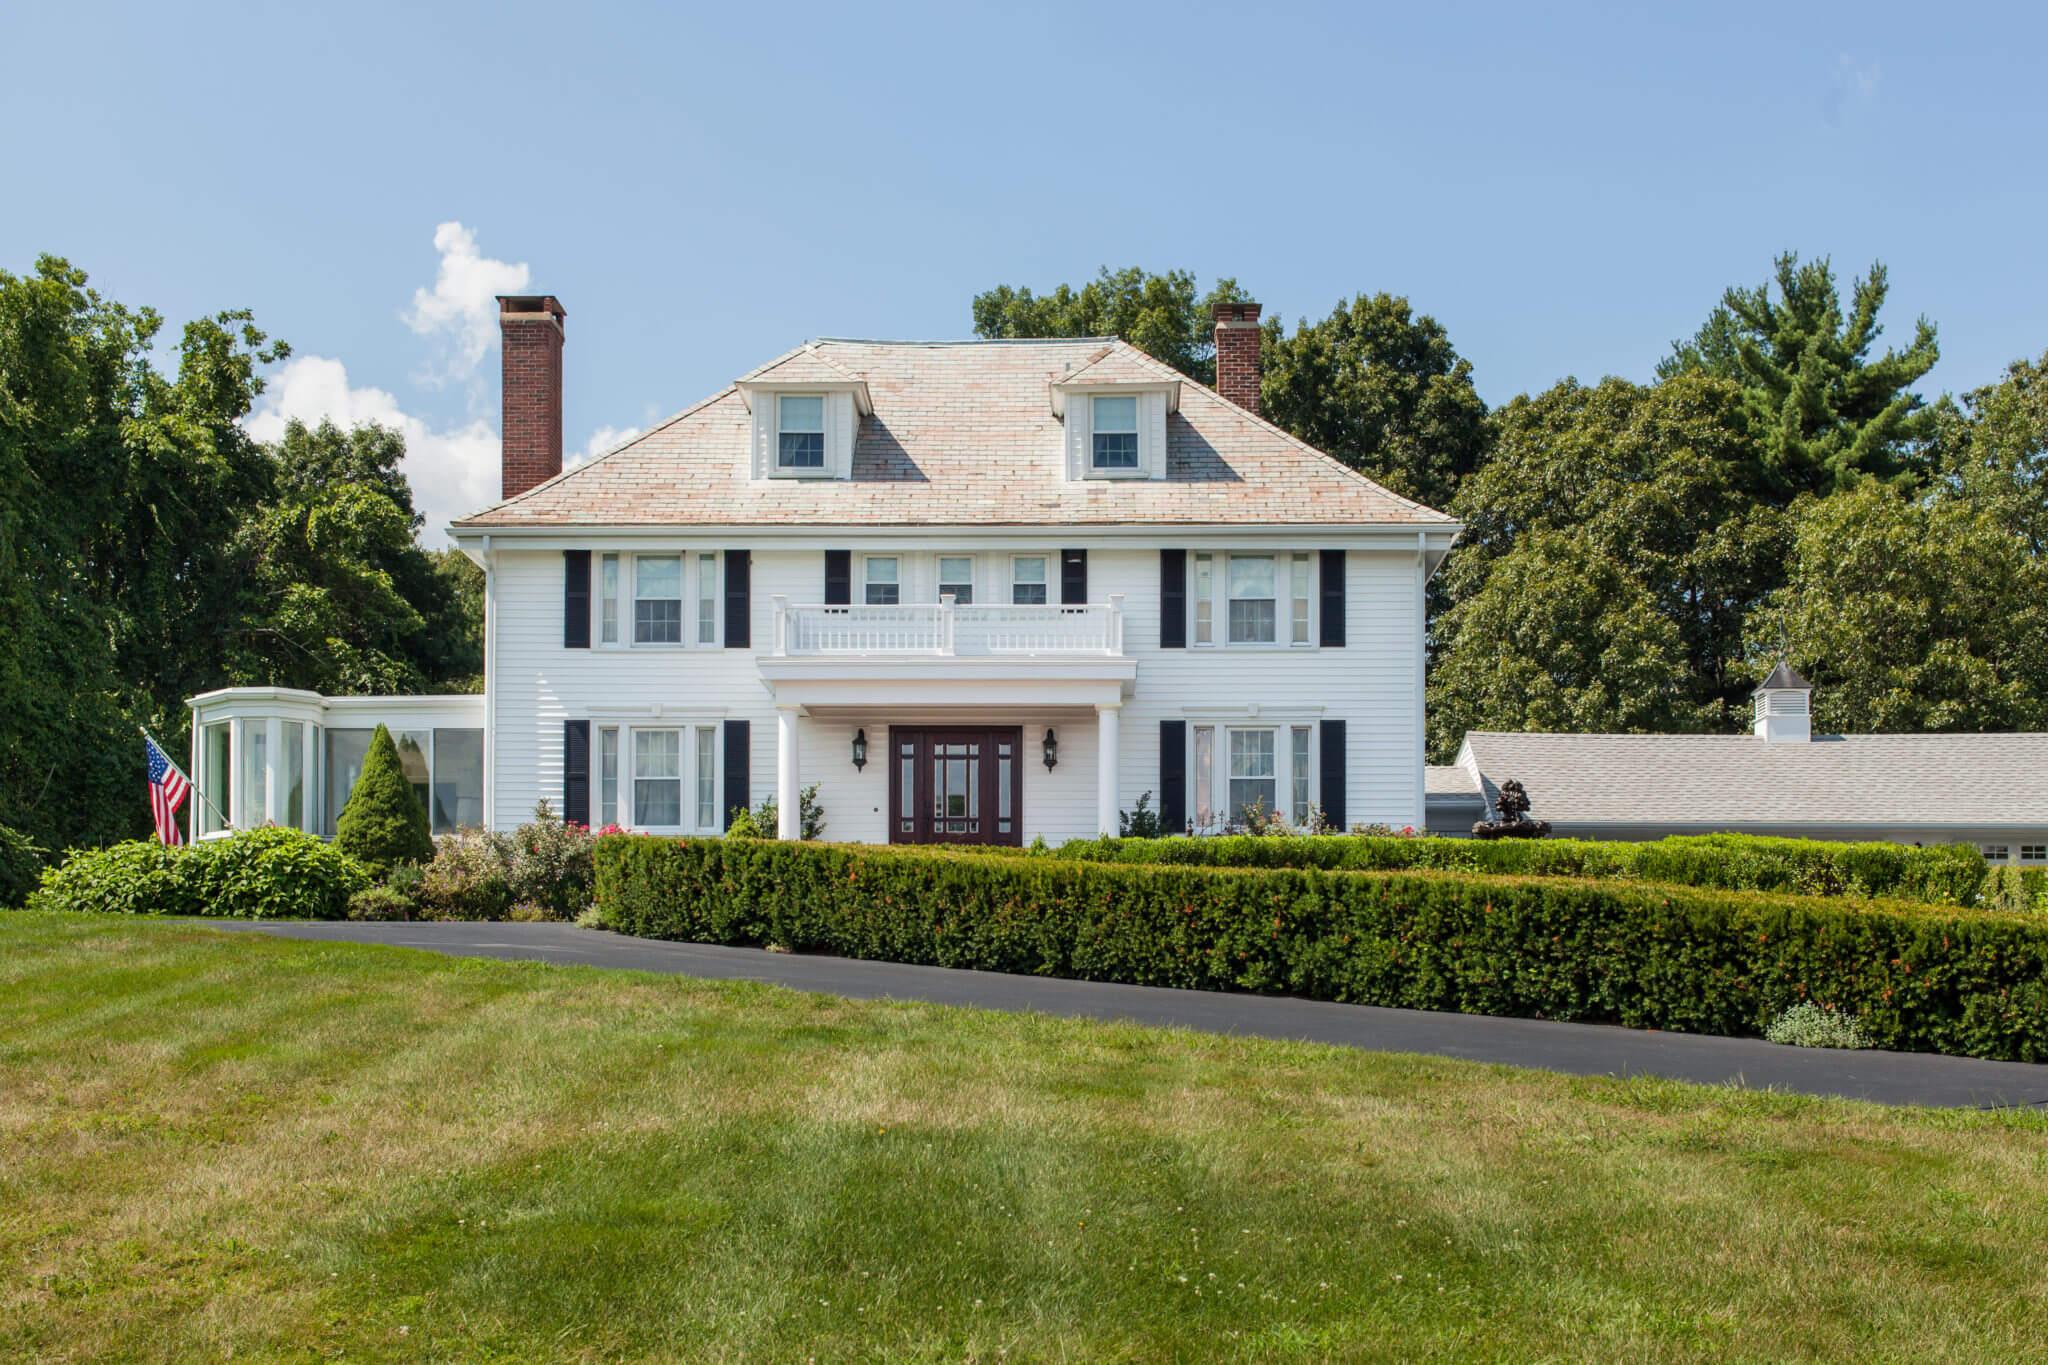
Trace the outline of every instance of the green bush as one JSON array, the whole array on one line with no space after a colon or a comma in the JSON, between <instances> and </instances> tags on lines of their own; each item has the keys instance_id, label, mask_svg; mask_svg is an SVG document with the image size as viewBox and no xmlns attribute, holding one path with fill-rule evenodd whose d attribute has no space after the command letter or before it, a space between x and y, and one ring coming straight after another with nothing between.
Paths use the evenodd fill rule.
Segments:
<instances>
[{"instance_id":1,"label":"green bush","mask_svg":"<svg viewBox=\"0 0 2048 1365\"><path fill-rule=\"evenodd\" d=\"M406 861L425 863L436 855L426 811L405 774L388 729L381 724L376 727L362 769L338 819L335 847L360 861L381 879L394 864Z\"/></svg>"},{"instance_id":2,"label":"green bush","mask_svg":"<svg viewBox=\"0 0 2048 1365\"><path fill-rule=\"evenodd\" d=\"M0 909L20 907L36 889L44 866L44 850L32 842L28 836L5 825L0 825Z\"/></svg>"},{"instance_id":3,"label":"green bush","mask_svg":"<svg viewBox=\"0 0 2048 1365\"><path fill-rule=\"evenodd\" d=\"M314 836L290 829L268 827L175 849L166 848L153 839L124 842L105 849L76 852L43 876L38 903L46 908L71 911L263 918L335 919L346 915L351 896L372 884L367 868Z\"/></svg>"},{"instance_id":4,"label":"green bush","mask_svg":"<svg viewBox=\"0 0 2048 1365\"><path fill-rule=\"evenodd\" d=\"M514 901L526 909L514 917L566 921L572 920L590 905L594 889L592 854L595 838L585 826L564 821L544 798L536 805L533 821L518 828L512 836L507 876Z\"/></svg>"},{"instance_id":5,"label":"green bush","mask_svg":"<svg viewBox=\"0 0 2048 1365\"><path fill-rule=\"evenodd\" d=\"M2048 1059L2048 923L1951 908L1579 879L1119 865L945 851L611 835L599 839L597 905L607 924L626 933L718 943L772 943L863 958L1199 989L1281 992L1313 999L1563 1020L1594 1020L1699 1033L1754 1035L1786 1008L1813 997L1853 1012L1878 1046L2037 1061Z\"/></svg>"},{"instance_id":6,"label":"green bush","mask_svg":"<svg viewBox=\"0 0 2048 1365\"><path fill-rule=\"evenodd\" d=\"M408 921L416 918L417 908L411 897L387 885L378 885L357 893L349 899L346 918L356 921Z\"/></svg>"},{"instance_id":7,"label":"green bush","mask_svg":"<svg viewBox=\"0 0 2048 1365\"><path fill-rule=\"evenodd\" d=\"M769 839L779 839L779 812L777 798L772 795L765 798L752 811L736 807L726 833L727 837ZM823 837L826 822L821 803L818 798L819 784L813 784L800 790L799 811L800 839L817 840Z\"/></svg>"},{"instance_id":8,"label":"green bush","mask_svg":"<svg viewBox=\"0 0 2048 1365\"><path fill-rule=\"evenodd\" d=\"M1987 910L2003 913L2031 913L2036 897L2024 872L2019 868L2007 864L1990 868L1977 897L1978 906Z\"/></svg>"},{"instance_id":9,"label":"green bush","mask_svg":"<svg viewBox=\"0 0 2048 1365\"><path fill-rule=\"evenodd\" d=\"M1813 1001L1804 1001L1783 1011L1765 1030L1765 1037L1770 1042L1795 1046L1848 1049L1862 1049L1874 1046L1863 1033L1855 1016L1822 1005Z\"/></svg>"},{"instance_id":10,"label":"green bush","mask_svg":"<svg viewBox=\"0 0 2048 1365\"><path fill-rule=\"evenodd\" d=\"M413 893L423 918L447 920L502 920L513 898L510 876L511 846L504 836L486 830L466 830L436 838L434 855Z\"/></svg>"},{"instance_id":11,"label":"green bush","mask_svg":"<svg viewBox=\"0 0 2048 1365\"><path fill-rule=\"evenodd\" d=\"M596 838L583 826L562 821L545 799L536 806L535 819L508 835L477 828L436 837L433 862L413 873L413 883L404 889L426 917L444 919L572 920L591 904L594 876L590 855Z\"/></svg>"},{"instance_id":12,"label":"green bush","mask_svg":"<svg viewBox=\"0 0 2048 1365\"><path fill-rule=\"evenodd\" d=\"M1083 861L1362 871L1438 870L1510 875L1616 878L1736 890L1784 891L1801 894L1885 896L1937 904L1969 904L1986 874L1982 855L1971 845L1912 846L1888 843L1841 843L1735 835L1680 836L1652 842L1553 840L1475 840L1367 835L1298 837L1236 835L1210 838L1078 839L1060 846L1059 857Z\"/></svg>"}]
</instances>

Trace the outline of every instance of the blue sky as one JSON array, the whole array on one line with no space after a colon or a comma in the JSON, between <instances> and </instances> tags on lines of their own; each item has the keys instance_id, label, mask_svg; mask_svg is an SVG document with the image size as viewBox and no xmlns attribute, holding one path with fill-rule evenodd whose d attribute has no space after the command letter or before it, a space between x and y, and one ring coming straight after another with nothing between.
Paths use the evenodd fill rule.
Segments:
<instances>
[{"instance_id":1,"label":"blue sky","mask_svg":"<svg viewBox=\"0 0 2048 1365\"><path fill-rule=\"evenodd\" d=\"M401 422L414 442L411 473L435 526L495 485L496 350L484 300L503 287L559 294L568 310L566 440L573 451L673 412L808 336L965 336L972 294L997 282L1046 288L1114 264L1232 275L1290 321L1362 291L1395 291L1443 321L1493 404L1569 375L1646 377L1673 337L1692 331L1728 283L1760 283L1779 249L1831 255L1845 276L1881 258L1892 272L1887 336L1903 342L1920 312L1939 323L1944 357L1927 393L1990 383L2008 361L2048 349L2048 280L2040 251L2048 106L2036 64L2048 31L2042 6L1782 4L1015 7L754 6L37 6L9 16L10 79L0 87L0 268L21 271L43 250L68 256L117 299L158 307L174 325L195 313L243 305L298 351L298 368L276 377L263 420L322 411Z\"/></svg>"}]
</instances>

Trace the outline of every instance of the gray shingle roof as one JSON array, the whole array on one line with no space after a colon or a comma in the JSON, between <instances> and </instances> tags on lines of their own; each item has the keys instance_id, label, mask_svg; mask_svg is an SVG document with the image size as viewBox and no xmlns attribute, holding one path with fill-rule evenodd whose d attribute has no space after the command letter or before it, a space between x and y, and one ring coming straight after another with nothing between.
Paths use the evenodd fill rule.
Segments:
<instances>
[{"instance_id":1,"label":"gray shingle roof","mask_svg":"<svg viewBox=\"0 0 2048 1365\"><path fill-rule=\"evenodd\" d=\"M906 343L820 340L768 363L750 377L769 383L863 380L875 409L859 426L849 480L749 481L749 416L736 389L730 387L602 456L456 523L463 528L710 525L958 525L1115 526L1248 524L1397 525L1456 530L1455 519L1395 494L1120 340ZM1168 418L1165 478L1067 481L1062 427L1051 411L1049 384L1084 371L1089 379L1182 383L1180 409Z\"/></svg>"},{"instance_id":2,"label":"gray shingle roof","mask_svg":"<svg viewBox=\"0 0 2048 1365\"><path fill-rule=\"evenodd\" d=\"M1514 777L1525 785L1535 818L1573 824L1750 826L1865 825L2039 828L2048 824L2039 797L2048 769L2048 733L1920 734L1817 736L1810 742L1769 743L1750 735L1583 735L1473 731L1465 736L1466 753L1475 761L1491 803L1501 782Z\"/></svg>"},{"instance_id":3,"label":"gray shingle roof","mask_svg":"<svg viewBox=\"0 0 2048 1365\"><path fill-rule=\"evenodd\" d=\"M1477 799L1479 795L1478 784L1464 767L1455 765L1447 766L1428 765L1425 769L1425 795L1430 798L1443 797L1451 798L1465 796Z\"/></svg>"}]
</instances>

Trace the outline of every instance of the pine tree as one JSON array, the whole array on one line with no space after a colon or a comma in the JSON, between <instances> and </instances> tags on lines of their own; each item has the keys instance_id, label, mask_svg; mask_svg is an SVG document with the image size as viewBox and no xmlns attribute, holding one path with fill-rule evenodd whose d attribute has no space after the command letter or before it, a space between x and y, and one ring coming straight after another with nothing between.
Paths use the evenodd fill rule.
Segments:
<instances>
[{"instance_id":1,"label":"pine tree","mask_svg":"<svg viewBox=\"0 0 2048 1365\"><path fill-rule=\"evenodd\" d=\"M394 865L403 862L427 863L435 856L427 814L405 774L396 747L386 727L380 724L375 730L360 773L337 823L336 849L360 860L381 880Z\"/></svg>"},{"instance_id":2,"label":"pine tree","mask_svg":"<svg viewBox=\"0 0 2048 1365\"><path fill-rule=\"evenodd\" d=\"M1783 505L1802 492L1833 493L1870 477L1905 487L1920 480L1918 450L1933 433L1935 415L1910 389L1940 358L1934 324L1918 318L1912 346L1871 359L1870 351L1882 330L1877 318L1889 288L1881 262L1853 285L1850 312L1845 316L1829 259L1801 264L1795 252L1776 258L1776 300L1769 285L1731 288L1695 338L1675 344L1673 355L1657 367L1660 380L1699 370L1741 382L1752 426L1761 438L1760 491Z\"/></svg>"}]
</instances>

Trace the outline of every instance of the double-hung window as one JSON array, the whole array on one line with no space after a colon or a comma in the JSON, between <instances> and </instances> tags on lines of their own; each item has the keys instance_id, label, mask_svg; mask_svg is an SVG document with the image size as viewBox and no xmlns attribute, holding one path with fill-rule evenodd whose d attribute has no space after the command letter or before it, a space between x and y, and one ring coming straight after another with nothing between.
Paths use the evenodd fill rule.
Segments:
<instances>
[{"instance_id":1,"label":"double-hung window","mask_svg":"<svg viewBox=\"0 0 2048 1365\"><path fill-rule=\"evenodd\" d=\"M1273 643L1276 639L1276 567L1273 555L1232 555L1228 559L1227 605L1228 639L1230 644Z\"/></svg>"},{"instance_id":2,"label":"double-hung window","mask_svg":"<svg viewBox=\"0 0 2048 1365\"><path fill-rule=\"evenodd\" d=\"M1138 466L1138 398L1132 395L1096 395L1091 398L1092 465L1095 470L1135 470Z\"/></svg>"},{"instance_id":3,"label":"double-hung window","mask_svg":"<svg viewBox=\"0 0 2048 1365\"><path fill-rule=\"evenodd\" d=\"M894 605L900 601L900 585L899 560L892 556L868 556L865 560L864 600L866 604Z\"/></svg>"},{"instance_id":4,"label":"double-hung window","mask_svg":"<svg viewBox=\"0 0 2048 1365\"><path fill-rule=\"evenodd\" d=\"M634 823L639 826L653 828L673 828L682 825L682 797L680 731L672 729L636 729L632 731Z\"/></svg>"},{"instance_id":5,"label":"double-hung window","mask_svg":"<svg viewBox=\"0 0 2048 1365\"><path fill-rule=\"evenodd\" d=\"M620 555L616 553L606 553L600 556L599 592L600 610L599 642L603 644L615 644L619 642Z\"/></svg>"},{"instance_id":6,"label":"double-hung window","mask_svg":"<svg viewBox=\"0 0 2048 1365\"><path fill-rule=\"evenodd\" d=\"M1222 554L1198 551L1193 554L1189 594L1192 619L1191 642L1200 648L1221 645L1312 647L1314 594L1311 554L1303 551L1286 554Z\"/></svg>"},{"instance_id":7,"label":"double-hung window","mask_svg":"<svg viewBox=\"0 0 2048 1365\"><path fill-rule=\"evenodd\" d=\"M695 732L696 744L695 753L696 823L700 830L717 830L720 826L717 807L718 773L716 754L718 739L718 728L713 726L699 726Z\"/></svg>"},{"instance_id":8,"label":"double-hung window","mask_svg":"<svg viewBox=\"0 0 2048 1365\"><path fill-rule=\"evenodd\" d=\"M697 557L697 643L710 646L717 642L718 624L718 556L714 553L700 553Z\"/></svg>"},{"instance_id":9,"label":"double-hung window","mask_svg":"<svg viewBox=\"0 0 2048 1365\"><path fill-rule=\"evenodd\" d=\"M1028 605L1045 605L1048 601L1047 560L1046 556L1017 556L1012 559L1012 577L1011 588L1013 604Z\"/></svg>"},{"instance_id":10,"label":"double-hung window","mask_svg":"<svg viewBox=\"0 0 2048 1365\"><path fill-rule=\"evenodd\" d=\"M1233 821L1243 823L1270 817L1276 810L1278 798L1278 768L1275 732L1271 729L1237 729L1228 730L1230 816Z\"/></svg>"},{"instance_id":11,"label":"double-hung window","mask_svg":"<svg viewBox=\"0 0 2048 1365\"><path fill-rule=\"evenodd\" d=\"M940 556L938 561L939 573L939 591L942 597L951 594L957 605L972 604L974 592L974 559L969 556Z\"/></svg>"},{"instance_id":12,"label":"double-hung window","mask_svg":"<svg viewBox=\"0 0 2048 1365\"><path fill-rule=\"evenodd\" d=\"M1311 806L1311 770L1312 736L1310 727L1298 725L1290 728L1290 809L1288 813L1290 822L1299 828L1308 823Z\"/></svg>"},{"instance_id":13,"label":"double-hung window","mask_svg":"<svg viewBox=\"0 0 2048 1365\"><path fill-rule=\"evenodd\" d=\"M619 825L619 730L615 727L604 727L599 730L598 760L599 828Z\"/></svg>"},{"instance_id":14,"label":"double-hung window","mask_svg":"<svg viewBox=\"0 0 2048 1365\"><path fill-rule=\"evenodd\" d=\"M636 557L634 564L634 643L639 644L676 644L682 641L683 560L680 556L643 556Z\"/></svg>"},{"instance_id":15,"label":"double-hung window","mask_svg":"<svg viewBox=\"0 0 2048 1365\"><path fill-rule=\"evenodd\" d=\"M824 466L824 397L820 395L783 394L777 397L777 466L783 470L822 470Z\"/></svg>"}]
</instances>

